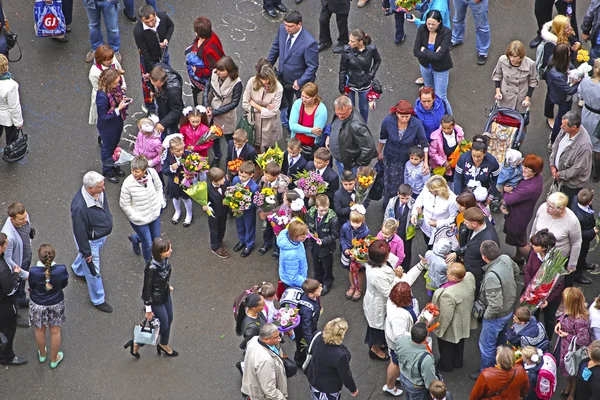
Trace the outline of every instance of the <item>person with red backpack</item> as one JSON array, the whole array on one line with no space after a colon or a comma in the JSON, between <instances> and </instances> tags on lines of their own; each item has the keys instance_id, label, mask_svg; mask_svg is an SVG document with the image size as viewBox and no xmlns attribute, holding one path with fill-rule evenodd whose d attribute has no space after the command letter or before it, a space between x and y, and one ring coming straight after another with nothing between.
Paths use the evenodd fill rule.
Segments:
<instances>
[{"instance_id":1,"label":"person with red backpack","mask_svg":"<svg viewBox=\"0 0 600 400\"><path fill-rule=\"evenodd\" d=\"M548 400L552 398L556 389L557 381L557 368L556 361L552 355L548 353L544 353L538 348L531 346L525 346L521 351L523 361L523 365L528 377L530 385L529 391L523 400Z\"/></svg>"}]
</instances>

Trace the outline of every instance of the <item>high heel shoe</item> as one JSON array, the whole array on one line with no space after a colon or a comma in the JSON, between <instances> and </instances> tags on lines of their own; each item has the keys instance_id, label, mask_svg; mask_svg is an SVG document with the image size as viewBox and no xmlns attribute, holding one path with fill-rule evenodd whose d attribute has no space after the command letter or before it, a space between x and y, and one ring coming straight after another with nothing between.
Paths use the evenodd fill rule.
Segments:
<instances>
[{"instance_id":1,"label":"high heel shoe","mask_svg":"<svg viewBox=\"0 0 600 400\"><path fill-rule=\"evenodd\" d=\"M163 353L167 356L170 357L176 357L180 354L177 351L173 350L172 349L172 353L168 353L160 344L156 346L157 350L157 354L160 355Z\"/></svg>"},{"instance_id":2,"label":"high heel shoe","mask_svg":"<svg viewBox=\"0 0 600 400\"><path fill-rule=\"evenodd\" d=\"M376 353L371 350L369 350L369 357L372 359L380 361L385 361L389 360L389 356L386 355L385 357L379 357Z\"/></svg>"},{"instance_id":3,"label":"high heel shoe","mask_svg":"<svg viewBox=\"0 0 600 400\"><path fill-rule=\"evenodd\" d=\"M139 352L134 353L134 348L135 344L133 340L134 339L130 340L124 345L124 347L125 349L130 348L130 354L133 356L137 359L141 358Z\"/></svg>"}]
</instances>

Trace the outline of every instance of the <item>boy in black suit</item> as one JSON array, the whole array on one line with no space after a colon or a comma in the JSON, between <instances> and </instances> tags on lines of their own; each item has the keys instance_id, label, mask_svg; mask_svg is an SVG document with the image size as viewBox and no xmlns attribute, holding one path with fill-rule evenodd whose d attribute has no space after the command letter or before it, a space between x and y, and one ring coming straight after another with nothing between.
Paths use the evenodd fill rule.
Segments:
<instances>
[{"instance_id":1,"label":"boy in black suit","mask_svg":"<svg viewBox=\"0 0 600 400\"><path fill-rule=\"evenodd\" d=\"M314 154L314 160L307 163L306 168L307 171L317 171L322 176L324 181L328 184L327 190L324 192L329 198L331 205L334 201L334 195L339 187L339 177L330 166L330 160L331 154L330 150L324 147L321 147L316 150Z\"/></svg>"},{"instance_id":2,"label":"boy in black suit","mask_svg":"<svg viewBox=\"0 0 600 400\"><path fill-rule=\"evenodd\" d=\"M208 223L210 235L211 252L221 258L225 259L229 257L228 251L223 242L226 229L226 225L229 209L223 203L224 195L229 183L225 178L225 172L219 168L213 167L207 173L207 188L209 205L203 207L203 211L209 211L209 206L212 208L212 216L209 216Z\"/></svg>"},{"instance_id":3,"label":"boy in black suit","mask_svg":"<svg viewBox=\"0 0 600 400\"><path fill-rule=\"evenodd\" d=\"M412 237L407 240L407 229L410 223L410 216L414 201L412 197L412 188L407 184L402 184L399 187L397 196L390 199L386 207L384 214L384 220L391 218L396 219L399 223L396 234L397 233L404 243L404 249L405 257L401 265L404 271L408 271L413 265L411 262L412 252Z\"/></svg>"},{"instance_id":4,"label":"boy in black suit","mask_svg":"<svg viewBox=\"0 0 600 400\"><path fill-rule=\"evenodd\" d=\"M283 200L283 195L287 192L290 181L286 175L281 174L281 167L275 162L269 162L265 167L263 176L261 178L258 184L258 190L261 190L266 187L269 187L276 191L276 195L275 200L278 206L282 204ZM276 237L272 226L267 220L268 213L259 208L258 213L260 218L263 222L263 237L264 243L262 247L258 249L258 254L262 256L274 245L274 250L272 256L273 259L278 259L279 255L279 249L276 242Z\"/></svg>"},{"instance_id":5,"label":"boy in black suit","mask_svg":"<svg viewBox=\"0 0 600 400\"><path fill-rule=\"evenodd\" d=\"M307 162L301 153L302 144L298 138L295 137L290 139L287 145L287 149L284 153L282 167L282 173L290 177L291 181L289 188L291 190L295 188L294 179L295 181L294 175L305 170Z\"/></svg>"},{"instance_id":6,"label":"boy in black suit","mask_svg":"<svg viewBox=\"0 0 600 400\"><path fill-rule=\"evenodd\" d=\"M257 154L253 146L248 143L248 136L246 131L242 129L236 129L233 134L233 140L228 142L227 154L226 158L227 168L231 178L239 173L236 171L231 171L229 168L229 162L240 158L243 161L252 161L256 166L256 160Z\"/></svg>"},{"instance_id":7,"label":"boy in black suit","mask_svg":"<svg viewBox=\"0 0 600 400\"><path fill-rule=\"evenodd\" d=\"M582 188L577 195L577 202L572 203L571 208L580 222L582 238L581 249L574 275L574 281L580 284L590 284L591 280L583 275L584 270L592 270L596 268L596 264L587 264L586 260L589 250L591 244L599 230L595 227L596 223L594 215L594 211L591 207L594 196L594 191L588 188Z\"/></svg>"},{"instance_id":8,"label":"boy in black suit","mask_svg":"<svg viewBox=\"0 0 600 400\"><path fill-rule=\"evenodd\" d=\"M341 175L342 185L334 194L333 208L338 216L340 222L340 226L343 226L349 219L351 207L356 201L356 193L355 189L356 181L356 177L353 171L349 170L344 170ZM364 203L365 208L368 207L369 199L367 198Z\"/></svg>"}]
</instances>

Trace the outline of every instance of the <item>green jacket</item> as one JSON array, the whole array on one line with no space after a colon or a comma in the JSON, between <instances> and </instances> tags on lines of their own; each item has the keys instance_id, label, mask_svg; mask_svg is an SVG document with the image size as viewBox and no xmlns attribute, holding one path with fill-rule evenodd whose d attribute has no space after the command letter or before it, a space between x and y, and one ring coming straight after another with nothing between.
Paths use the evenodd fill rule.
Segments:
<instances>
[{"instance_id":1,"label":"green jacket","mask_svg":"<svg viewBox=\"0 0 600 400\"><path fill-rule=\"evenodd\" d=\"M424 344L418 344L413 342L410 335L407 334L399 337L396 341L394 350L398 358L399 365L401 374L405 377L412 383L417 386L423 386L424 389L428 388L433 380L438 380L435 371L434 357L430 354L424 357L421 363L420 360L422 355L429 352ZM421 373L419 373L419 364L421 364Z\"/></svg>"}]
</instances>

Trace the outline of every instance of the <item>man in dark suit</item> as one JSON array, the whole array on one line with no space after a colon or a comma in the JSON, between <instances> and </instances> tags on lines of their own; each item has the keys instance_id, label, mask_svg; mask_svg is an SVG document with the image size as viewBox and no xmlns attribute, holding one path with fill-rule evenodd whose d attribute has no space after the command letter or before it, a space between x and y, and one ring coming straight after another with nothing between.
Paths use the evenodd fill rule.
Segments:
<instances>
[{"instance_id":1,"label":"man in dark suit","mask_svg":"<svg viewBox=\"0 0 600 400\"><path fill-rule=\"evenodd\" d=\"M300 89L305 83L315 81L318 67L318 44L314 38L302 25L302 15L295 9L286 15L283 23L279 29L268 56L268 60L274 67L278 58L278 77L284 87L283 100L281 110L282 123L288 127L288 116L295 96L300 98Z\"/></svg>"},{"instance_id":2,"label":"man in dark suit","mask_svg":"<svg viewBox=\"0 0 600 400\"><path fill-rule=\"evenodd\" d=\"M330 30L330 21L332 13L336 15L336 21L339 33L336 46L332 50L334 54L338 54L342 53L344 45L348 44L349 40L348 21L348 17L350 9L350 0L321 0L322 6L319 21L320 28L319 33L319 37L318 52L322 51L332 46L332 42Z\"/></svg>"},{"instance_id":3,"label":"man in dark suit","mask_svg":"<svg viewBox=\"0 0 600 400\"><path fill-rule=\"evenodd\" d=\"M328 185L327 190L323 193L329 196L330 204L334 204L334 194L339 188L339 177L329 164L331 155L330 151L326 147L321 147L314 152L314 161L309 161L306 166L306 171L317 171Z\"/></svg>"},{"instance_id":4,"label":"man in dark suit","mask_svg":"<svg viewBox=\"0 0 600 400\"><path fill-rule=\"evenodd\" d=\"M287 145L287 149L284 153L283 158L282 169L282 173L287 176L291 179L292 183L287 187L290 189L294 189L296 185L292 182L295 180L294 175L305 170L307 162L301 153L301 143L298 138L295 137L290 139Z\"/></svg>"},{"instance_id":5,"label":"man in dark suit","mask_svg":"<svg viewBox=\"0 0 600 400\"><path fill-rule=\"evenodd\" d=\"M480 249L481 243L487 240L491 240L495 242L499 245L499 238L492 223L488 221L479 207L471 207L464 212L464 222L469 229L468 239L466 245L451 253L446 258L446 262L449 263L456 261L458 257L462 257L465 268L475 276L476 280L476 298L478 297L480 288L484 273L483 268L487 263L482 259Z\"/></svg>"},{"instance_id":6,"label":"man in dark suit","mask_svg":"<svg viewBox=\"0 0 600 400\"><path fill-rule=\"evenodd\" d=\"M591 280L583 275L584 270L592 270L596 268L596 264L587 264L586 260L590 246L596 235L599 231L596 227L596 221L594 215L594 211L591 206L594 198L594 191L588 188L582 188L577 195L577 201L572 203L571 208L580 223L582 240L580 253L578 259L573 281L580 284L590 284Z\"/></svg>"},{"instance_id":7,"label":"man in dark suit","mask_svg":"<svg viewBox=\"0 0 600 400\"><path fill-rule=\"evenodd\" d=\"M283 5L281 1L282 0L263 0L263 8L267 13L270 17L276 18L277 14L275 10L279 10L280 12L285 13L288 11L288 8Z\"/></svg>"}]
</instances>

